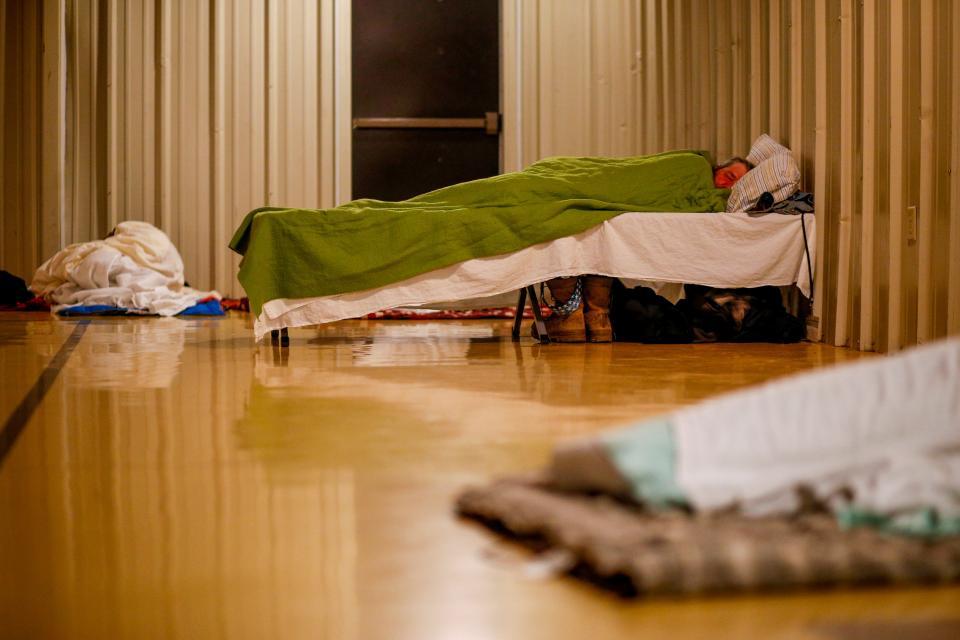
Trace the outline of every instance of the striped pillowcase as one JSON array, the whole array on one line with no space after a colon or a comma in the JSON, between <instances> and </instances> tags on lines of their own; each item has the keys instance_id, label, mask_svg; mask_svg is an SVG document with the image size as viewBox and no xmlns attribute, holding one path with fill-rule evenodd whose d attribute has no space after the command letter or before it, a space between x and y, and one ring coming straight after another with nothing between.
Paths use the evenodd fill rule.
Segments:
<instances>
[{"instance_id":1,"label":"striped pillowcase","mask_svg":"<svg viewBox=\"0 0 960 640\"><path fill-rule=\"evenodd\" d=\"M748 155L746 158L751 164L756 165L780 153L791 152L788 148L780 144L767 134L763 133L754 142Z\"/></svg>"},{"instance_id":2,"label":"striped pillowcase","mask_svg":"<svg viewBox=\"0 0 960 640\"><path fill-rule=\"evenodd\" d=\"M799 188L800 174L799 168L792 154L788 151L775 154L761 162L734 184L726 208L726 212L746 211L754 207L761 196L765 192L770 192L773 196L775 202L783 201L795 193Z\"/></svg>"}]
</instances>

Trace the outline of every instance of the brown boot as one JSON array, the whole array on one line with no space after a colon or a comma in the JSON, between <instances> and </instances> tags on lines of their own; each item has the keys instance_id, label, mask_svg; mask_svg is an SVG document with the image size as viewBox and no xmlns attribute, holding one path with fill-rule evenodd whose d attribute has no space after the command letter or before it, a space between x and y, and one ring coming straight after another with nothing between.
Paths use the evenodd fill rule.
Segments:
<instances>
[{"instance_id":1,"label":"brown boot","mask_svg":"<svg viewBox=\"0 0 960 640\"><path fill-rule=\"evenodd\" d=\"M610 295L611 297L612 277L591 275L584 277L583 294L585 313L586 337L589 342L611 342L613 338L613 332L609 317Z\"/></svg>"},{"instance_id":2,"label":"brown boot","mask_svg":"<svg viewBox=\"0 0 960 640\"><path fill-rule=\"evenodd\" d=\"M574 309L565 314L556 312L549 318L545 320L546 329L550 340L558 342L585 342L586 334L583 309L583 303L579 302ZM546 283L554 299L554 305L560 307L569 301L575 293L578 277L568 277L566 278L554 278ZM534 325L533 332L535 338L539 338Z\"/></svg>"}]
</instances>

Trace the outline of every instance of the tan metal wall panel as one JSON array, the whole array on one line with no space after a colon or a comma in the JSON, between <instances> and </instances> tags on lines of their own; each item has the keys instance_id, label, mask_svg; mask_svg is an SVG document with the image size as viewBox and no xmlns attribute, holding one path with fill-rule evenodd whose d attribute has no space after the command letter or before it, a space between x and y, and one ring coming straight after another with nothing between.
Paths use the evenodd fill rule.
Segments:
<instances>
[{"instance_id":1,"label":"tan metal wall panel","mask_svg":"<svg viewBox=\"0 0 960 640\"><path fill-rule=\"evenodd\" d=\"M632 100L634 104L637 123L634 133L634 147L636 153L641 154L646 152L646 132L647 128L646 93L645 87L647 72L646 67L645 34L646 9L643 0L635 0L631 5L631 51L634 65L632 91Z\"/></svg>"},{"instance_id":2,"label":"tan metal wall panel","mask_svg":"<svg viewBox=\"0 0 960 640\"><path fill-rule=\"evenodd\" d=\"M39 92L38 73L29 69L23 60L24 56L35 56L39 62L39 49L27 42L29 25L39 19L37 12L16 1L6 0L3 4L3 39L0 43L3 50L2 89L4 125L3 130L3 144L0 149L0 182L3 186L0 198L0 255L5 269L28 279L26 271L34 261L34 236L30 230L34 225L31 219L39 216L27 187L33 182L31 174L36 168L35 163L27 163L29 153L37 154L36 146L24 147L30 134L38 134L39 124L30 119L35 112L28 107L34 95Z\"/></svg>"},{"instance_id":3,"label":"tan metal wall panel","mask_svg":"<svg viewBox=\"0 0 960 640\"><path fill-rule=\"evenodd\" d=\"M670 149L677 148L676 125L677 118L678 80L676 69L677 50L679 46L662 46L661 64L663 116L662 127L662 143L664 149ZM659 11L660 24L659 29L662 42L667 43L673 42L670 36L673 23L673 3L668 0L660 0Z\"/></svg>"},{"instance_id":4,"label":"tan metal wall panel","mask_svg":"<svg viewBox=\"0 0 960 640\"><path fill-rule=\"evenodd\" d=\"M932 302L931 321L933 325L932 334L934 338L948 335L947 321L950 295L949 278L951 207L950 203L951 159L951 138L955 135L952 128L951 93L951 75L955 64L951 55L935 55L935 83L936 87L934 132L941 132L935 135L935 215L932 221L932 263L931 276ZM951 52L952 28L952 9L956 3L938 1L934 5L935 16L934 20L937 42L936 51Z\"/></svg>"},{"instance_id":5,"label":"tan metal wall panel","mask_svg":"<svg viewBox=\"0 0 960 640\"><path fill-rule=\"evenodd\" d=\"M39 245L40 256L48 256L56 252L62 244L61 210L65 197L63 176L66 148L65 58L63 49L65 32L65 0L42 0L42 39L41 122L40 136L41 152L41 187Z\"/></svg>"},{"instance_id":6,"label":"tan metal wall panel","mask_svg":"<svg viewBox=\"0 0 960 640\"><path fill-rule=\"evenodd\" d=\"M187 281L197 288L211 287L214 244L212 235L214 170L213 163L213 103L211 21L211 2L207 0L163 0L160 29L161 81L160 98L161 144L158 154L160 158L159 219L163 229L169 234L184 259ZM157 143L149 138L142 146L150 150Z\"/></svg>"},{"instance_id":7,"label":"tan metal wall panel","mask_svg":"<svg viewBox=\"0 0 960 640\"><path fill-rule=\"evenodd\" d=\"M817 82L816 51L816 4L807 0L800 0L803 9L802 68L802 133L800 159L801 179L801 189L812 193L815 173L814 159L815 157L817 129L815 119L817 98L815 89Z\"/></svg>"},{"instance_id":8,"label":"tan metal wall panel","mask_svg":"<svg viewBox=\"0 0 960 640\"><path fill-rule=\"evenodd\" d=\"M518 114L522 124L522 157L521 168L540 158L540 105L541 93L540 34L541 30L539 17L541 9L539 0L523 1L519 18L521 22L520 34L522 39L522 45L519 49L522 56L521 69L522 113Z\"/></svg>"},{"instance_id":9,"label":"tan metal wall panel","mask_svg":"<svg viewBox=\"0 0 960 640\"><path fill-rule=\"evenodd\" d=\"M877 181L876 164L876 136L877 88L876 83L877 35L876 31L877 13L877 0L863 0L863 34L862 43L863 87L861 103L862 117L863 178L862 183L862 251L860 257L861 283L860 304L860 349L871 351L875 349L874 311L875 307L875 223L877 202L875 193Z\"/></svg>"},{"instance_id":10,"label":"tan metal wall panel","mask_svg":"<svg viewBox=\"0 0 960 640\"><path fill-rule=\"evenodd\" d=\"M853 238L856 233L854 215L854 143L854 129L855 105L853 48L854 44L854 0L842 0L840 18L840 128L840 154L839 163L840 191L838 235L837 298L834 344L838 346L849 346L849 314L851 303L851 278L853 250Z\"/></svg>"},{"instance_id":11,"label":"tan metal wall panel","mask_svg":"<svg viewBox=\"0 0 960 640\"><path fill-rule=\"evenodd\" d=\"M320 75L319 3L299 0L271 0L268 4L269 13L268 80L268 158L269 204L316 209L322 205L321 190L322 181L321 148L320 113L320 89L324 82Z\"/></svg>"},{"instance_id":12,"label":"tan metal wall panel","mask_svg":"<svg viewBox=\"0 0 960 640\"><path fill-rule=\"evenodd\" d=\"M6 105L7 87L10 80L6 67L6 50L8 45L7 24L8 0L0 0L0 264L4 264L6 269L11 270L15 269L12 263L12 256L8 255L6 244L3 240L7 234L7 218L12 215L7 211L7 176L8 170L5 150L6 146L7 112Z\"/></svg>"},{"instance_id":13,"label":"tan metal wall panel","mask_svg":"<svg viewBox=\"0 0 960 640\"><path fill-rule=\"evenodd\" d=\"M591 155L623 156L633 153L633 129L636 123L632 87L632 59L629 55L631 44L630 17L630 4L628 0L593 0L590 5L591 27L590 42L595 43L588 58L592 62L590 71L591 85L588 96L592 103L591 110L594 115L589 123L589 145L586 151Z\"/></svg>"},{"instance_id":14,"label":"tan metal wall panel","mask_svg":"<svg viewBox=\"0 0 960 640\"><path fill-rule=\"evenodd\" d=\"M691 96L690 85L693 74L691 66L691 52L689 30L689 0L680 0L671 4L674 21L671 39L676 51L676 102L675 106L676 118L675 124L676 128L675 133L676 146L688 149L691 145Z\"/></svg>"},{"instance_id":15,"label":"tan metal wall panel","mask_svg":"<svg viewBox=\"0 0 960 640\"><path fill-rule=\"evenodd\" d=\"M827 184L828 146L827 45L827 0L816 0L815 9L815 62L816 70L815 97L815 140L814 163L815 168L813 185L818 218L816 243L817 249L813 311L814 318L817 323L816 336L821 339L826 335L827 319L825 315L825 286L826 240L827 225L823 222L824 210L819 199L825 195Z\"/></svg>"},{"instance_id":16,"label":"tan metal wall panel","mask_svg":"<svg viewBox=\"0 0 960 640\"><path fill-rule=\"evenodd\" d=\"M889 170L891 142L891 93L889 89L890 69L890 21L891 15L886 2L878 2L876 14L877 45L876 52L876 94L877 114L876 161L877 187L875 191L876 205L874 241L875 245L874 266L876 273L875 335L874 340L876 351L886 350L888 331L888 308L890 297L890 250L891 228L890 207Z\"/></svg>"},{"instance_id":17,"label":"tan metal wall panel","mask_svg":"<svg viewBox=\"0 0 960 640\"><path fill-rule=\"evenodd\" d=\"M951 76L952 92L950 114L952 114L951 137L951 150L950 207L947 279L948 309L946 330L953 335L960 335L960 61L960 6L955 2L952 6Z\"/></svg>"},{"instance_id":18,"label":"tan metal wall panel","mask_svg":"<svg viewBox=\"0 0 960 640\"><path fill-rule=\"evenodd\" d=\"M87 6L77 0L68 0L66 7L66 23L67 72L72 81L67 84L66 107L66 125L71 133L67 137L65 176L65 187L67 192L63 222L65 242L78 238L101 238L107 233L106 204L105 145L104 126L106 85L101 87L97 80L104 57L100 50L100 20L106 17L99 4Z\"/></svg>"},{"instance_id":19,"label":"tan metal wall panel","mask_svg":"<svg viewBox=\"0 0 960 640\"><path fill-rule=\"evenodd\" d=\"M109 123L107 134L109 152L107 191L108 224L111 228L121 221L130 219L143 220L162 226L166 222L160 219L160 194L158 190L158 148L157 129L160 124L157 103L156 49L158 30L158 0L131 2L123 0L110 0L108 7L109 51L111 59L108 63ZM169 15L176 3L163 3L164 14Z\"/></svg>"},{"instance_id":20,"label":"tan metal wall panel","mask_svg":"<svg viewBox=\"0 0 960 640\"><path fill-rule=\"evenodd\" d=\"M710 25L710 6L708 0L694 0L694 6L692 10L693 24L693 37L697 45L697 54L695 58L700 66L696 75L697 82L693 90L697 97L698 108L696 113L697 129L697 147L703 149L713 149L715 145L714 136L714 128L715 118L713 117L712 68L714 57L712 50L712 42ZM657 123L648 118L644 126L655 128Z\"/></svg>"},{"instance_id":21,"label":"tan metal wall panel","mask_svg":"<svg viewBox=\"0 0 960 640\"><path fill-rule=\"evenodd\" d=\"M790 147L799 163L803 156L803 127L805 119L803 108L804 78L804 60L803 49L804 35L803 0L790 0L789 7L789 40L790 78L788 91L790 108L789 135L788 139Z\"/></svg>"},{"instance_id":22,"label":"tan metal wall panel","mask_svg":"<svg viewBox=\"0 0 960 640\"><path fill-rule=\"evenodd\" d=\"M904 7L899 1L890 4L889 71L890 121L889 180L889 256L889 291L888 296L886 350L897 351L905 343L902 336L903 262L903 249L905 242L903 230L904 210L906 206L904 178L906 158L904 147L905 127L905 45L904 38L905 24Z\"/></svg>"},{"instance_id":23,"label":"tan metal wall panel","mask_svg":"<svg viewBox=\"0 0 960 640\"><path fill-rule=\"evenodd\" d=\"M755 138L768 130L765 105L767 93L764 80L764 71L767 67L762 63L766 59L764 42L767 32L763 11L767 4L761 0L750 0L750 10L749 21L751 38L750 59L750 132L751 138Z\"/></svg>"},{"instance_id":24,"label":"tan metal wall panel","mask_svg":"<svg viewBox=\"0 0 960 640\"><path fill-rule=\"evenodd\" d=\"M337 183L339 171L345 168L337 166L337 128L340 124L337 119L336 107L336 70L337 54L335 46L335 18L334 3L328 0L318 5L318 21L316 37L319 54L319 89L319 115L317 119L319 128L319 163L317 180L320 188L320 207L332 207L337 205ZM309 39L312 35L308 32L303 35Z\"/></svg>"},{"instance_id":25,"label":"tan metal wall panel","mask_svg":"<svg viewBox=\"0 0 960 640\"><path fill-rule=\"evenodd\" d=\"M730 20L730 0L719 2L712 2L714 27L717 33L715 55L716 64L715 113L718 123L725 123L725 126L716 126L716 161L722 161L734 155L732 131L733 132L734 97L732 91L733 72L731 27ZM737 155L743 155L741 150Z\"/></svg>"},{"instance_id":26,"label":"tan metal wall panel","mask_svg":"<svg viewBox=\"0 0 960 640\"><path fill-rule=\"evenodd\" d=\"M934 335L933 305L934 293L933 255L934 251L934 226L936 219L936 195L935 191L936 155L935 129L936 109L936 44L934 0L921 0L920 48L920 150L920 174L917 228L919 261L918 266L917 341L921 343L929 341Z\"/></svg>"},{"instance_id":27,"label":"tan metal wall panel","mask_svg":"<svg viewBox=\"0 0 960 640\"><path fill-rule=\"evenodd\" d=\"M643 98L645 103L646 119L644 124L646 133L645 140L646 153L652 153L662 151L663 140L662 131L663 119L662 104L662 75L660 41L660 23L659 16L660 6L658 0L645 0L644 30L641 35L645 44L645 83L643 89Z\"/></svg>"},{"instance_id":28,"label":"tan metal wall panel","mask_svg":"<svg viewBox=\"0 0 960 640\"><path fill-rule=\"evenodd\" d=\"M920 133L921 129L920 120L921 57L920 52L921 46L919 26L920 20L920 2L906 2L905 7L906 20L905 27L905 67L907 71L905 78L905 158L904 173L906 181L905 198L907 207L916 207L919 222L920 184ZM919 269L919 256L918 227L910 232L910 219L907 215L905 233L907 237L903 250L903 293L901 341L904 346L914 345L917 340Z\"/></svg>"},{"instance_id":29,"label":"tan metal wall panel","mask_svg":"<svg viewBox=\"0 0 960 640\"><path fill-rule=\"evenodd\" d=\"M28 281L43 255L41 250L42 130L41 108L42 100L42 52L43 4L38 2L6 1L4 5L3 31L0 47L4 50L0 81L3 85L3 144L0 148L0 167L3 189L0 195L0 265Z\"/></svg>"},{"instance_id":30,"label":"tan metal wall panel","mask_svg":"<svg viewBox=\"0 0 960 640\"><path fill-rule=\"evenodd\" d=\"M545 2L541 5L540 58L542 82L540 92L540 156L588 154L592 147L591 124L594 113L591 94L592 22L591 4L587 2L563 3Z\"/></svg>"},{"instance_id":31,"label":"tan metal wall panel","mask_svg":"<svg viewBox=\"0 0 960 640\"><path fill-rule=\"evenodd\" d=\"M266 87L264 82L266 62L266 0L235 0L228 3L216 3L215 10L214 100L213 133L214 200L212 225L213 257L211 277L225 295L238 296L243 292L234 280L240 258L226 247L226 241L248 211L267 204L266 151Z\"/></svg>"},{"instance_id":32,"label":"tan metal wall panel","mask_svg":"<svg viewBox=\"0 0 960 640\"><path fill-rule=\"evenodd\" d=\"M768 5L769 16L767 29L769 34L768 43L768 71L769 85L768 89L769 101L769 133L774 137L780 139L785 134L782 116L783 84L783 42L781 38L783 21L782 20L782 0L769 0Z\"/></svg>"},{"instance_id":33,"label":"tan metal wall panel","mask_svg":"<svg viewBox=\"0 0 960 640\"><path fill-rule=\"evenodd\" d=\"M746 0L731 0L732 4L730 11L731 47L731 54L733 66L733 75L730 84L733 99L732 106L733 110L731 132L732 136L731 155L743 156L750 147L750 143L753 139L750 134L750 112L751 104L749 79L750 75L750 37L749 6Z\"/></svg>"},{"instance_id":34,"label":"tan metal wall panel","mask_svg":"<svg viewBox=\"0 0 960 640\"><path fill-rule=\"evenodd\" d=\"M350 63L352 46L351 25L351 0L324 0L324 8L322 20L330 22L322 25L321 36L324 40L324 50L329 50L332 56L331 63L333 68L332 87L328 82L324 89L331 92L330 100L333 105L333 134L331 140L334 172L333 181L333 204L338 205L350 200L352 191L352 173L351 169L352 147L352 92Z\"/></svg>"},{"instance_id":35,"label":"tan metal wall panel","mask_svg":"<svg viewBox=\"0 0 960 640\"><path fill-rule=\"evenodd\" d=\"M509 173L523 168L523 130L521 116L523 105L523 92L522 87L524 51L524 35L522 25L522 4L516 0L503 0L501 23L502 52L500 72L502 81L501 108L502 116L502 168Z\"/></svg>"}]
</instances>

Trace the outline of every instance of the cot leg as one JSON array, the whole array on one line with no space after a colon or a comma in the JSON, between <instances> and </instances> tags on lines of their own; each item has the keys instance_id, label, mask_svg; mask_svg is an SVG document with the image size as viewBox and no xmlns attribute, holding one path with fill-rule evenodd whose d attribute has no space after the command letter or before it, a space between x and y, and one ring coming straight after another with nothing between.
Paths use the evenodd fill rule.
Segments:
<instances>
[{"instance_id":1,"label":"cot leg","mask_svg":"<svg viewBox=\"0 0 960 640\"><path fill-rule=\"evenodd\" d=\"M271 344L276 346L287 347L289 346L288 328L283 328L279 330L271 330Z\"/></svg>"},{"instance_id":2,"label":"cot leg","mask_svg":"<svg viewBox=\"0 0 960 640\"><path fill-rule=\"evenodd\" d=\"M534 314L535 320L535 324L540 343L545 344L549 343L550 339L547 333L546 327L540 309L540 303L538 299L533 285L526 286L526 288Z\"/></svg>"},{"instance_id":3,"label":"cot leg","mask_svg":"<svg viewBox=\"0 0 960 640\"><path fill-rule=\"evenodd\" d=\"M522 320L526 302L527 293L525 288L521 288L519 292L519 296L516 308L516 313L512 331L512 338L514 341L519 340Z\"/></svg>"}]
</instances>

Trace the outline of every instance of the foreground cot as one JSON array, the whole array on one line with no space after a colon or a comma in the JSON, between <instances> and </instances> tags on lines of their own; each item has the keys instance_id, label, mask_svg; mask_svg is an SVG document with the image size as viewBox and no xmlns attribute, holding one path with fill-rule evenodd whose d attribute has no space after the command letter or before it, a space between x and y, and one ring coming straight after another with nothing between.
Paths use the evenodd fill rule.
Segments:
<instances>
[{"instance_id":1,"label":"foreground cot","mask_svg":"<svg viewBox=\"0 0 960 640\"><path fill-rule=\"evenodd\" d=\"M923 346L904 353L798 375L732 393L594 437L560 444L545 469L528 477L504 479L462 491L456 506L458 513L489 525L497 532L566 556L565 568L626 594L685 593L839 585L934 584L960 581L960 339Z\"/></svg>"}]
</instances>

